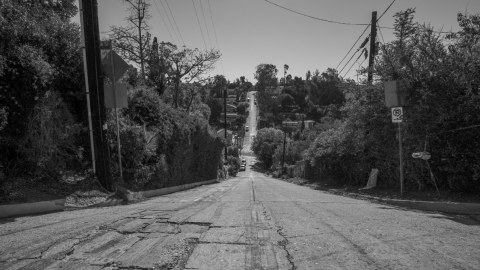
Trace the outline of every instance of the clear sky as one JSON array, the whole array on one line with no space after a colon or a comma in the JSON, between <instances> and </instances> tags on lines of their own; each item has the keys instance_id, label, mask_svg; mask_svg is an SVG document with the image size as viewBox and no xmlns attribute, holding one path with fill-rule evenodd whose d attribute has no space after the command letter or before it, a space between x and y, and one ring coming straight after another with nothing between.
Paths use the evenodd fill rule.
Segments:
<instances>
[{"instance_id":1,"label":"clear sky","mask_svg":"<svg viewBox=\"0 0 480 270\"><path fill-rule=\"evenodd\" d=\"M280 8L263 0L150 0L150 18L151 34L161 41L168 41L183 46L182 37L186 47L203 49L212 47L219 48L222 54L222 60L218 63L215 73L224 74L229 81L244 75L248 81L255 83L254 77L255 67L261 63L275 64L279 70L278 77L283 77L283 67L285 63L290 67L287 74L304 78L307 71L313 72L317 69L321 72L330 67L335 69L367 26L334 24L305 17ZM274 3L295 11L319 18L334 21L359 24L368 24L371 20L372 12L376 10L379 17L387 8L393 0L268 0ZM397 0L379 21L379 26L392 27L394 20L393 15L397 12L412 7L416 7L415 22L429 23L437 29L458 31L457 13L467 11L472 14L480 13L480 0ZM124 26L127 13L127 4L120 0L98 0L100 31L108 31L109 25ZM340 75L353 78L360 63L356 64L349 73L345 74L357 57L356 55ZM394 39L392 30L381 29L385 43ZM367 30L359 42L338 69L341 70L354 51L371 31ZM79 24L80 20L78 15L73 19ZM364 61L362 66L366 66L368 61ZM198 16L198 21L195 12L194 5ZM159 14L163 16L164 22Z\"/></svg>"}]
</instances>

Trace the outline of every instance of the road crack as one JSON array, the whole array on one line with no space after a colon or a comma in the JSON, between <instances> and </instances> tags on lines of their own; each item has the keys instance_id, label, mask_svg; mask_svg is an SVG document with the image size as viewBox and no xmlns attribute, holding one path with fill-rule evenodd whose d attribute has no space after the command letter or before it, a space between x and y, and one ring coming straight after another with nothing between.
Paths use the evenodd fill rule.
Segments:
<instances>
[{"instance_id":1,"label":"road crack","mask_svg":"<svg viewBox=\"0 0 480 270\"><path fill-rule=\"evenodd\" d=\"M293 256L289 251L286 246L290 243L289 242L288 238L287 238L283 228L281 226L277 225L277 232L280 236L284 238L283 240L279 241L278 240L278 245L282 247L285 251L287 254L287 259L289 262L291 266L290 270L296 270L297 268L295 265Z\"/></svg>"}]
</instances>

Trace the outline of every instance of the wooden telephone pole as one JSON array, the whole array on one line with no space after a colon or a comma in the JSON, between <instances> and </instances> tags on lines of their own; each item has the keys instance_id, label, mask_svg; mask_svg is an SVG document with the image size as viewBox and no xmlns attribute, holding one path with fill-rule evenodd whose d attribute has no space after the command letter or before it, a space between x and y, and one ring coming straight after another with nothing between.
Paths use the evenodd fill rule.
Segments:
<instances>
[{"instance_id":1,"label":"wooden telephone pole","mask_svg":"<svg viewBox=\"0 0 480 270\"><path fill-rule=\"evenodd\" d=\"M368 74L368 82L371 83L373 79L373 71L374 59L376 52L376 31L377 13L375 10L372 14L371 28L370 41L369 61Z\"/></svg>"},{"instance_id":2,"label":"wooden telephone pole","mask_svg":"<svg viewBox=\"0 0 480 270\"><path fill-rule=\"evenodd\" d=\"M98 179L102 186L108 190L112 190L112 186L113 182L110 167L110 155L108 146L106 118L103 81L103 75L100 52L100 38L98 20L98 13L97 0L80 0L81 21L82 25L84 46L84 64L86 80L87 99L89 104L89 119L91 116L91 129L94 153L95 174L97 175Z\"/></svg>"}]
</instances>

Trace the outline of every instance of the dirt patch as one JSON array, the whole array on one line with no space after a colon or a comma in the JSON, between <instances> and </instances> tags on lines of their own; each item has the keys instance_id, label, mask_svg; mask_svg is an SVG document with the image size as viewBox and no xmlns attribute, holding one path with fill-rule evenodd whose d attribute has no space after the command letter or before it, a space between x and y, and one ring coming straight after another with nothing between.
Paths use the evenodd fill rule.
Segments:
<instances>
[{"instance_id":1,"label":"dirt patch","mask_svg":"<svg viewBox=\"0 0 480 270\"><path fill-rule=\"evenodd\" d=\"M480 203L480 194L461 193L450 191L440 191L439 195L436 190L428 191L412 191L408 190L404 192L403 196L400 195L400 189L382 188L377 187L366 190L358 190L363 187L357 186L338 186L340 185L326 182L311 182L307 180L299 178L291 178L287 179L278 179L281 180L299 185L307 186L313 189L320 190L324 190L334 194L353 197L362 198L365 196L378 197L376 198L418 201L446 202L469 203Z\"/></svg>"}]
</instances>

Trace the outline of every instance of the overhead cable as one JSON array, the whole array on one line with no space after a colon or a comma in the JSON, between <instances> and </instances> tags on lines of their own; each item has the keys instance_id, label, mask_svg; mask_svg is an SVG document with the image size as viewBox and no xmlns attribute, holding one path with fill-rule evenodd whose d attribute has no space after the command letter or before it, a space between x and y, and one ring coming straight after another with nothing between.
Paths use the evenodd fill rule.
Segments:
<instances>
[{"instance_id":1,"label":"overhead cable","mask_svg":"<svg viewBox=\"0 0 480 270\"><path fill-rule=\"evenodd\" d=\"M209 9L211 17L213 27L214 31L214 33L218 49L219 51L220 49L220 48L216 32L215 25L213 18L213 16L210 5L209 0L208 1ZM220 62L222 66L223 75L225 74L224 70L223 63L222 59L220 57Z\"/></svg>"},{"instance_id":2,"label":"overhead cable","mask_svg":"<svg viewBox=\"0 0 480 270\"><path fill-rule=\"evenodd\" d=\"M338 68L341 64L351 51L363 35L369 27L370 25L369 23L367 26L355 42L347 53L343 58L339 64L338 64L336 68L338 71Z\"/></svg>"},{"instance_id":3,"label":"overhead cable","mask_svg":"<svg viewBox=\"0 0 480 270\"><path fill-rule=\"evenodd\" d=\"M358 54L358 50L359 51L364 47L359 47L356 51L351 57L348 61L344 66L340 72L339 73L340 75L341 73L349 63L356 54L357 52ZM363 46L365 46L366 42L364 42ZM370 38L370 34L369 36L366 38Z\"/></svg>"},{"instance_id":4,"label":"overhead cable","mask_svg":"<svg viewBox=\"0 0 480 270\"><path fill-rule=\"evenodd\" d=\"M379 17L377 20L377 21L381 19L382 16L386 13L396 0L393 0L387 8Z\"/></svg>"},{"instance_id":5,"label":"overhead cable","mask_svg":"<svg viewBox=\"0 0 480 270\"><path fill-rule=\"evenodd\" d=\"M166 13L167 17L167 18L174 33L174 34L179 42L178 41L179 46L180 44L181 46L180 39L177 34L177 31L176 33L174 26L173 28L173 23L171 21L170 16L169 18L168 13L162 0L159 0L159 1L161 4L165 13Z\"/></svg>"},{"instance_id":6,"label":"overhead cable","mask_svg":"<svg viewBox=\"0 0 480 270\"><path fill-rule=\"evenodd\" d=\"M170 8L167 0L165 0L166 3L172 17L175 24L177 30L181 38L183 44L185 47L185 43L182 36L177 24L176 23L175 17L174 16Z\"/></svg>"},{"instance_id":7,"label":"overhead cable","mask_svg":"<svg viewBox=\"0 0 480 270\"><path fill-rule=\"evenodd\" d=\"M358 59L363 55L361 53L352 65L344 75L347 75L353 66L357 63ZM363 65L363 62L369 57L365 57L365 58L362 62ZM364 51L366 50L365 48Z\"/></svg>"},{"instance_id":8,"label":"overhead cable","mask_svg":"<svg viewBox=\"0 0 480 270\"><path fill-rule=\"evenodd\" d=\"M212 43L209 35L208 26L206 21L204 12L203 8L202 1L199 1L200 3L202 13L204 21L206 27L207 35L209 41L210 47L212 47Z\"/></svg>"},{"instance_id":9,"label":"overhead cable","mask_svg":"<svg viewBox=\"0 0 480 270\"><path fill-rule=\"evenodd\" d=\"M268 0L263 0L265 1L280 8L284 9L297 14L307 17L317 20L318 20L331 23L347 25L369 25L367 24L361 24L349 23L333 21L320 18L319 18L301 13L290 9L277 4L272 2Z\"/></svg>"},{"instance_id":10,"label":"overhead cable","mask_svg":"<svg viewBox=\"0 0 480 270\"><path fill-rule=\"evenodd\" d=\"M155 0L153 1L161 18L165 26L166 27L170 37L171 37L171 38L173 42L173 43L177 43L176 42L172 36L167 24L166 23L164 19L162 14L161 13Z\"/></svg>"},{"instance_id":11,"label":"overhead cable","mask_svg":"<svg viewBox=\"0 0 480 270\"><path fill-rule=\"evenodd\" d=\"M192 4L194 5L195 12L197 19L198 24L200 28L201 33L203 41L204 41L205 48L207 49L207 47L203 33L203 32L198 16L196 9L196 7L194 1L192 0Z\"/></svg>"}]
</instances>

